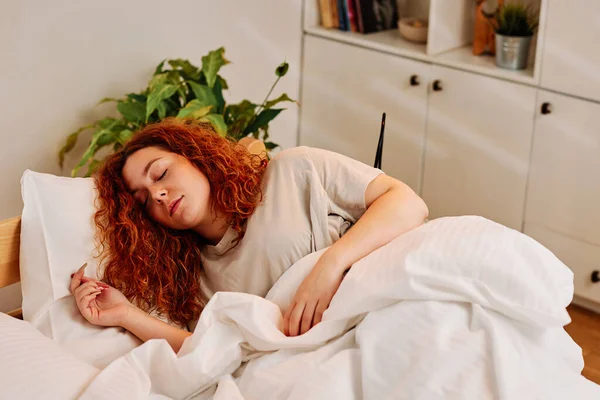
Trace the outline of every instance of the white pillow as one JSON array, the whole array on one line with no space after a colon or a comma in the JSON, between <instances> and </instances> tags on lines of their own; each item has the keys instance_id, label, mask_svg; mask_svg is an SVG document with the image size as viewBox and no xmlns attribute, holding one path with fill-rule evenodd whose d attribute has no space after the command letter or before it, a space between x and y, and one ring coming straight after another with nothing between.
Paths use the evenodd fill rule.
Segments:
<instances>
[{"instance_id":1,"label":"white pillow","mask_svg":"<svg viewBox=\"0 0 600 400\"><path fill-rule=\"evenodd\" d=\"M87 322L79 313L69 289L70 276L86 262L85 276L96 277L97 262L93 257L95 227L93 221L96 192L92 178L76 178L62 177L25 170L21 180L24 208L22 214L20 260L21 282L23 301L23 317L46 336L62 344L74 354L98 367L102 367L142 343L133 335L123 329L98 327Z\"/></svg>"},{"instance_id":2,"label":"white pillow","mask_svg":"<svg viewBox=\"0 0 600 400\"><path fill-rule=\"evenodd\" d=\"M79 360L66 352L56 343L41 334L27 322L18 320L0 312L0 398L7 399L76 399L100 371L96 368Z\"/></svg>"}]
</instances>

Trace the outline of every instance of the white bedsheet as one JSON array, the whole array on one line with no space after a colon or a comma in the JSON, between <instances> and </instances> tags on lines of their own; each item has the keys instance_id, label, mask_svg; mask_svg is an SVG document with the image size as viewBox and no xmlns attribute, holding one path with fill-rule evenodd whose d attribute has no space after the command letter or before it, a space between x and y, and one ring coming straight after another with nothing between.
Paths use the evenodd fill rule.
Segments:
<instances>
[{"instance_id":1,"label":"white bedsheet","mask_svg":"<svg viewBox=\"0 0 600 400\"><path fill-rule=\"evenodd\" d=\"M580 376L583 365L581 351L561 327L570 321L565 309L573 295L572 272L545 248L526 236L482 218L461 217L434 220L388 244L354 265L342 283L321 323L304 335L290 339L280 332L281 313L320 254L316 253L305 258L288 270L265 299L243 293L218 293L209 302L192 336L187 339L177 356L164 339L149 341L113 362L89 382L82 382L83 399L207 398L226 399L600 399L600 387Z\"/></svg>"}]
</instances>

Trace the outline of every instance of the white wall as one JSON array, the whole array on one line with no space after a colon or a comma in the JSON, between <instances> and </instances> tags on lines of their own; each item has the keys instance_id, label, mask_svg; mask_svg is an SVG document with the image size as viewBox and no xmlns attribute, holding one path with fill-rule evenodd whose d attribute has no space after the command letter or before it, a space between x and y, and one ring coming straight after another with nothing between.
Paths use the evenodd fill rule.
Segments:
<instances>
[{"instance_id":1,"label":"white wall","mask_svg":"<svg viewBox=\"0 0 600 400\"><path fill-rule=\"evenodd\" d=\"M157 65L163 58L185 58L201 66L201 55L224 45L226 57L233 62L221 70L231 89L225 95L226 100L234 102L247 98L258 102L263 100L275 77L274 68L285 59L290 63L290 71L279 83L274 94L285 92L298 100L300 65L301 31L301 0L172 0L168 2L155 0L114 0L92 1L55 0L51 1L18 0L0 3L0 115L2 122L0 130L0 220L20 214L22 207L19 179L25 169L66 175L76 162L76 156L68 158L65 172L58 171L57 152L67 135L78 127L104 116L115 107L111 104L94 106L102 97L120 97L129 92L142 89ZM273 140L285 147L296 146L297 106L291 105L272 122L270 130ZM14 286L0 292L0 312L19 306L19 287ZM86 143L81 141L75 154L81 155Z\"/></svg>"}]
</instances>

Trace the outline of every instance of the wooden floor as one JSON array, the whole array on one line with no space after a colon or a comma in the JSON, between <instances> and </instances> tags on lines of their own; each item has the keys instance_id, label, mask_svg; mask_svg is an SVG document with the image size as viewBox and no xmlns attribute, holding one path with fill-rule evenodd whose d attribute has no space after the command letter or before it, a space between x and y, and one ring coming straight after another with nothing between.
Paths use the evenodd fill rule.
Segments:
<instances>
[{"instance_id":1,"label":"wooden floor","mask_svg":"<svg viewBox=\"0 0 600 400\"><path fill-rule=\"evenodd\" d=\"M582 349L585 365L583 375L590 380L600 384L600 315L577 306L572 305L567 308L572 320L571 324L567 325L565 329L573 339Z\"/></svg>"}]
</instances>

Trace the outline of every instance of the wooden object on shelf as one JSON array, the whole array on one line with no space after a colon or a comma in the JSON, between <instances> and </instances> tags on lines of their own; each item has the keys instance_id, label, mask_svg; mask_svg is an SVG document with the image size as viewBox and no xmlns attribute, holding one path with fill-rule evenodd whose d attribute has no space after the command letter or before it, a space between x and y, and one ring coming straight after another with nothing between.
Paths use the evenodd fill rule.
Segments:
<instances>
[{"instance_id":1,"label":"wooden object on shelf","mask_svg":"<svg viewBox=\"0 0 600 400\"><path fill-rule=\"evenodd\" d=\"M473 55L480 55L486 53L493 55L495 54L495 34L491 19L490 14L494 14L498 7L502 7L503 0L477 0L475 15L472 51Z\"/></svg>"}]
</instances>

